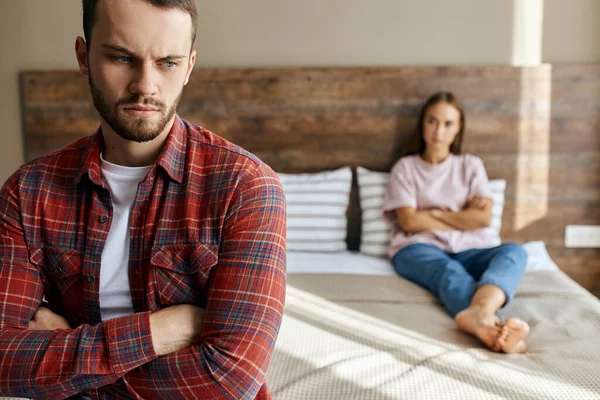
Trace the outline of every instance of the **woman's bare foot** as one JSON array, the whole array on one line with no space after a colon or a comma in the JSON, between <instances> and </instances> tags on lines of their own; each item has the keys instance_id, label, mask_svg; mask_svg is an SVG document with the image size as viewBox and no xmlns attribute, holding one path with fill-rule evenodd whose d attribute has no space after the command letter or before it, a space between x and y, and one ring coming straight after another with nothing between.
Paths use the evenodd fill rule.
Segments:
<instances>
[{"instance_id":1,"label":"woman's bare foot","mask_svg":"<svg viewBox=\"0 0 600 400\"><path fill-rule=\"evenodd\" d=\"M497 340L497 346L499 346L501 351L507 353L524 353L528 350L523 340L529 335L529 327L527 323L517 318L508 318L503 325L501 329L501 332Z\"/></svg>"},{"instance_id":2,"label":"woman's bare foot","mask_svg":"<svg viewBox=\"0 0 600 400\"><path fill-rule=\"evenodd\" d=\"M479 338L487 347L495 351L501 351L501 343L499 339L501 333L504 328L501 325L497 316L483 308L472 306L456 314L455 321L460 329Z\"/></svg>"}]
</instances>

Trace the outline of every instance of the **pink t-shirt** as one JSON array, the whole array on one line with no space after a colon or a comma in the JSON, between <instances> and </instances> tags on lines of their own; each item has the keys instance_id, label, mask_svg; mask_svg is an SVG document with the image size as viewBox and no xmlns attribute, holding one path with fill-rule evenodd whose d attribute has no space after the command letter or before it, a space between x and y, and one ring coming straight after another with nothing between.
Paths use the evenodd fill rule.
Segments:
<instances>
[{"instance_id":1,"label":"pink t-shirt","mask_svg":"<svg viewBox=\"0 0 600 400\"><path fill-rule=\"evenodd\" d=\"M449 253L456 253L470 249L495 247L498 239L485 228L467 231L454 230L448 231L435 230L430 232L412 233L405 232L400 226L394 210L401 207L411 207L418 210L439 209L450 211L460 211L464 209L469 200L476 196L491 197L488 179L482 160L478 157L468 154L456 155L450 154L441 164L430 164L417 155L403 157L393 166L383 208L384 215L392 224L392 238L388 253L392 257L403 247L416 243L432 244Z\"/></svg>"}]
</instances>

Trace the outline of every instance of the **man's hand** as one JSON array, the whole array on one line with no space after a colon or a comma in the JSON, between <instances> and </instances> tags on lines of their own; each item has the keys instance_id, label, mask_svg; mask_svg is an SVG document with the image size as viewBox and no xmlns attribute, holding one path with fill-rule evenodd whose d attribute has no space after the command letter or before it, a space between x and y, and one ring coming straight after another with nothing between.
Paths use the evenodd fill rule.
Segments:
<instances>
[{"instance_id":1,"label":"man's hand","mask_svg":"<svg viewBox=\"0 0 600 400\"><path fill-rule=\"evenodd\" d=\"M65 318L53 312L45 307L40 307L35 313L32 319L29 323L28 329L33 330L46 330L67 329L71 329L71 327Z\"/></svg>"},{"instance_id":2,"label":"man's hand","mask_svg":"<svg viewBox=\"0 0 600 400\"><path fill-rule=\"evenodd\" d=\"M169 354L192 346L198 344L199 337L202 331L205 313L204 309L191 305L182 304L173 306L163 309L151 314L150 319L151 332L154 349L158 356Z\"/></svg>"},{"instance_id":3,"label":"man's hand","mask_svg":"<svg viewBox=\"0 0 600 400\"><path fill-rule=\"evenodd\" d=\"M201 333L204 320L205 310L198 307L190 305L176 305L161 310L150 315L151 333L155 352L160 356L172 353L192 346L198 344L198 340ZM29 330L44 330L71 329L71 327L65 318L44 307L40 307L34 315L28 326Z\"/></svg>"}]
</instances>

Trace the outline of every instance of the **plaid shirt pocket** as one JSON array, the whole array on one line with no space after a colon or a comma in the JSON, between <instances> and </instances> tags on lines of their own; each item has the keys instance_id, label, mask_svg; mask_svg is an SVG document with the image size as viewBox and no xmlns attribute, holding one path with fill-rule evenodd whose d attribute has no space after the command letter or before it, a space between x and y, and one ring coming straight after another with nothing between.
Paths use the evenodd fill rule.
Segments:
<instances>
[{"instance_id":1,"label":"plaid shirt pocket","mask_svg":"<svg viewBox=\"0 0 600 400\"><path fill-rule=\"evenodd\" d=\"M44 291L46 303L43 305L50 308L55 312L65 317L72 323L79 321L83 310L83 286L84 284L82 275L83 271L84 253L76 250L70 250L51 247L42 247L32 252L30 261L37 266L41 273L42 280L44 285Z\"/></svg>"},{"instance_id":2,"label":"plaid shirt pocket","mask_svg":"<svg viewBox=\"0 0 600 400\"><path fill-rule=\"evenodd\" d=\"M192 245L182 245L166 246L153 249L150 263L151 267L150 274L151 283L154 287L154 293L161 308L179 304L193 304L204 308L206 300L206 287L208 279L208 272L216 264L218 259L216 246L197 244Z\"/></svg>"}]
</instances>

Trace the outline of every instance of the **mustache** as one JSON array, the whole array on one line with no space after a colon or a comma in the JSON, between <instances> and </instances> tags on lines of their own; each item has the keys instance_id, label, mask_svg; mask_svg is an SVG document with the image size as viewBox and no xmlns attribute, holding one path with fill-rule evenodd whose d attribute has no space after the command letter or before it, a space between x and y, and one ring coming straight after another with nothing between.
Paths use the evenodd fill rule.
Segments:
<instances>
[{"instance_id":1,"label":"mustache","mask_svg":"<svg viewBox=\"0 0 600 400\"><path fill-rule=\"evenodd\" d=\"M149 106L153 106L160 109L163 112L166 108L166 104L159 100L152 98L146 98L143 96L137 96L135 97L125 98L118 101L117 104L118 107L123 107L140 105Z\"/></svg>"}]
</instances>

